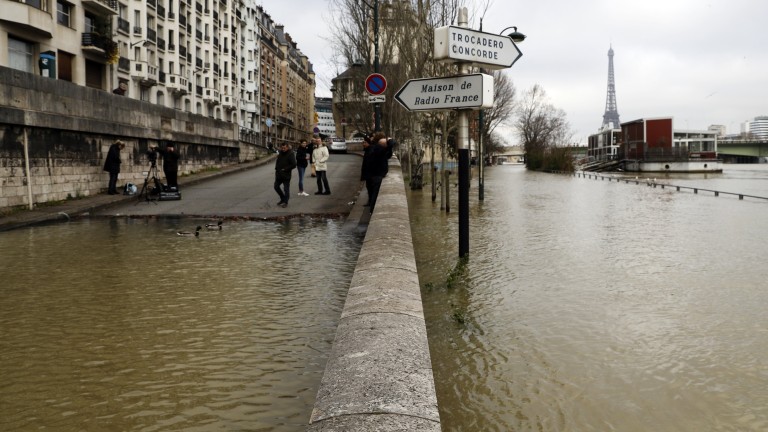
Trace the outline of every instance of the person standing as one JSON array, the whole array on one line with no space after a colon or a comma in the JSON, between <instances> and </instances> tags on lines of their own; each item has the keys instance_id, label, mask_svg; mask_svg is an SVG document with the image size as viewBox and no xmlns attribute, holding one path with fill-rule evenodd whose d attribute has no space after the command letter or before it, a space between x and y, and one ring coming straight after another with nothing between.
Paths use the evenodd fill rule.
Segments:
<instances>
[{"instance_id":1,"label":"person standing","mask_svg":"<svg viewBox=\"0 0 768 432\"><path fill-rule=\"evenodd\" d=\"M312 153L312 157L316 173L317 191L314 195L331 195L329 184L327 177L327 162L329 158L329 151L320 138L314 138L314 149Z\"/></svg>"},{"instance_id":2,"label":"person standing","mask_svg":"<svg viewBox=\"0 0 768 432\"><path fill-rule=\"evenodd\" d=\"M282 142L279 147L278 154L275 165L275 175L274 188L280 197L280 201L277 205L284 208L287 207L290 195L290 188L291 172L297 165L295 154L287 142Z\"/></svg>"},{"instance_id":3,"label":"person standing","mask_svg":"<svg viewBox=\"0 0 768 432\"><path fill-rule=\"evenodd\" d=\"M157 150L163 157L163 169L167 182L167 186L170 188L177 188L178 162L180 158L179 153L175 151L175 143L169 142L164 150L159 148Z\"/></svg>"},{"instance_id":4,"label":"person standing","mask_svg":"<svg viewBox=\"0 0 768 432\"><path fill-rule=\"evenodd\" d=\"M311 153L308 147L308 143L306 139L301 139L299 146L297 149L296 154L298 177L299 196L306 196L310 195L304 191L304 184L303 180L304 178L305 172L309 164L310 158Z\"/></svg>"},{"instance_id":5,"label":"person standing","mask_svg":"<svg viewBox=\"0 0 768 432\"><path fill-rule=\"evenodd\" d=\"M107 154L103 170L109 172L108 194L113 195L119 194L118 193L116 186L121 163L120 152L125 146L124 142L118 140L110 146Z\"/></svg>"},{"instance_id":6,"label":"person standing","mask_svg":"<svg viewBox=\"0 0 768 432\"><path fill-rule=\"evenodd\" d=\"M372 147L368 169L368 177L371 184L369 191L369 202L370 212L373 213L383 178L388 174L388 162L393 153L393 149L396 143L392 138L388 138L382 133L376 133L372 139Z\"/></svg>"},{"instance_id":7,"label":"person standing","mask_svg":"<svg viewBox=\"0 0 768 432\"><path fill-rule=\"evenodd\" d=\"M363 158L361 166L361 175L360 180L365 182L366 189L367 193L367 202L363 207L369 207L370 205L372 193L371 188L371 183L369 177L371 155L373 148L371 144L372 137L368 135L365 135L362 142L363 150Z\"/></svg>"}]
</instances>

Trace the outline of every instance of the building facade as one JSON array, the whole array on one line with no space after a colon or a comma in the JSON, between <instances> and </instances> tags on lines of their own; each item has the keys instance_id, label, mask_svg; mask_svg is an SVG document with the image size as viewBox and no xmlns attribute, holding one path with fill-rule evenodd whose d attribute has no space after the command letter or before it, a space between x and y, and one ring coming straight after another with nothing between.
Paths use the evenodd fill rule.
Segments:
<instances>
[{"instance_id":1,"label":"building facade","mask_svg":"<svg viewBox=\"0 0 768 432\"><path fill-rule=\"evenodd\" d=\"M4 9L0 25L0 65L26 72L118 94L123 96L228 122L243 140L265 144L267 128L274 140L295 140L301 134L310 133L314 100L315 78L311 64L282 26L276 25L266 11L253 0L154 0L140 1L118 0L9 0L2 3Z\"/></svg>"}]
</instances>

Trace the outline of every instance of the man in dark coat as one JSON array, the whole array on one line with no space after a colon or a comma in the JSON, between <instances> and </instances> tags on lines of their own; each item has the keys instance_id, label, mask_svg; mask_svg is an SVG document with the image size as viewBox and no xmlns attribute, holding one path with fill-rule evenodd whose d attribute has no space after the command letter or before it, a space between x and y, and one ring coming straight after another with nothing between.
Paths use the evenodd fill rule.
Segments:
<instances>
[{"instance_id":1,"label":"man in dark coat","mask_svg":"<svg viewBox=\"0 0 768 432\"><path fill-rule=\"evenodd\" d=\"M118 193L116 186L121 163L120 152L125 146L124 142L118 140L109 147L103 170L109 172L108 194L113 195L119 194Z\"/></svg>"},{"instance_id":2,"label":"man in dark coat","mask_svg":"<svg viewBox=\"0 0 768 432\"><path fill-rule=\"evenodd\" d=\"M284 208L287 207L290 195L290 188L291 172L297 165L296 157L295 154L287 142L283 142L279 148L278 155L276 159L274 188L280 197L280 201L277 205Z\"/></svg>"},{"instance_id":3,"label":"man in dark coat","mask_svg":"<svg viewBox=\"0 0 768 432\"><path fill-rule=\"evenodd\" d=\"M395 143L394 139L388 138L382 133L376 133L371 139L370 159L366 168L368 178L366 182L369 192L369 200L370 212L373 213L374 208L383 178L388 174L388 161L392 156Z\"/></svg>"},{"instance_id":4,"label":"man in dark coat","mask_svg":"<svg viewBox=\"0 0 768 432\"><path fill-rule=\"evenodd\" d=\"M169 142L164 149L158 148L158 152L163 156L163 169L167 182L168 187L178 188L177 182L178 172L178 162L180 158L179 154L175 149L174 143Z\"/></svg>"}]
</instances>

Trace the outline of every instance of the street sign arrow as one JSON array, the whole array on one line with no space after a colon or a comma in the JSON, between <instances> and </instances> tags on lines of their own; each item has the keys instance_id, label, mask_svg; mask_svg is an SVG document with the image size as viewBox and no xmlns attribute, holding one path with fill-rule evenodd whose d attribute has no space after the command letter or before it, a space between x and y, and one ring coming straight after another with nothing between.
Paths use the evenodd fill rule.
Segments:
<instances>
[{"instance_id":1,"label":"street sign arrow","mask_svg":"<svg viewBox=\"0 0 768 432\"><path fill-rule=\"evenodd\" d=\"M493 77L486 74L472 74L451 77L412 79L405 83L395 96L395 99L409 111L430 111L460 109L481 109L493 107Z\"/></svg>"},{"instance_id":2,"label":"street sign arrow","mask_svg":"<svg viewBox=\"0 0 768 432\"><path fill-rule=\"evenodd\" d=\"M507 36L481 32L466 28L453 26L447 26L434 29L434 49L433 53L436 60L462 62L489 69L501 69L510 67L523 55L515 43Z\"/></svg>"}]
</instances>

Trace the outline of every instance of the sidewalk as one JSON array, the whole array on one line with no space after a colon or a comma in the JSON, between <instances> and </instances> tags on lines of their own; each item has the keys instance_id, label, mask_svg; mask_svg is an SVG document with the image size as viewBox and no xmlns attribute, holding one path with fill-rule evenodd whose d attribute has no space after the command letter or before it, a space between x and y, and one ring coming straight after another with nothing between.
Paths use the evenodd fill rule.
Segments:
<instances>
[{"instance_id":1,"label":"sidewalk","mask_svg":"<svg viewBox=\"0 0 768 432\"><path fill-rule=\"evenodd\" d=\"M48 222L68 220L77 217L88 216L97 211L122 202L135 201L137 196L109 195L105 193L51 204L43 204L32 210L19 210L7 215L0 215L0 232L27 226ZM267 164L273 163L275 155L270 156L254 161L226 167L215 171L210 171L179 177L179 186L188 186L225 175L258 167Z\"/></svg>"}]
</instances>

